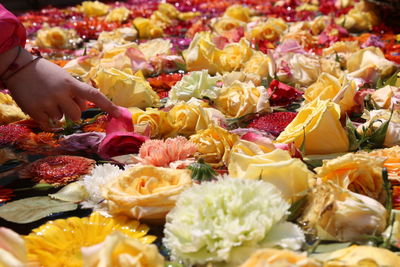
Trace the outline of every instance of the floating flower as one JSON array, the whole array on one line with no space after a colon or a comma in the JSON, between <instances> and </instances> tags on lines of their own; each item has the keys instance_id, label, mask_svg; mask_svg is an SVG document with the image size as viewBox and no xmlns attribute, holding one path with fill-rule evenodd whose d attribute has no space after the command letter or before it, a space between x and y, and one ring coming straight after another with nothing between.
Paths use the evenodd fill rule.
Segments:
<instances>
[{"instance_id":1,"label":"floating flower","mask_svg":"<svg viewBox=\"0 0 400 267\"><path fill-rule=\"evenodd\" d=\"M130 154L138 152L141 145L143 143L149 138L147 137L133 132L132 115L127 109L121 108L120 107L121 115L119 118L111 118L107 124L106 133L106 137L103 139L98 148L98 154L102 157L107 159L116 156Z\"/></svg>"},{"instance_id":2,"label":"floating flower","mask_svg":"<svg viewBox=\"0 0 400 267\"><path fill-rule=\"evenodd\" d=\"M309 181L313 178L313 174L301 160L296 158L291 158L289 152L279 149L275 149L271 151L267 151L257 148L259 147L263 148L264 146L257 145L254 149L254 143L244 140L240 140L232 147L228 168L229 173L232 178L263 180L276 186L281 192L284 199L289 202L294 202L300 198L306 192L309 187Z\"/></svg>"},{"instance_id":3,"label":"floating flower","mask_svg":"<svg viewBox=\"0 0 400 267\"><path fill-rule=\"evenodd\" d=\"M98 1L84 1L81 6L78 6L81 12L90 17L102 16L107 14L109 10L109 6Z\"/></svg>"},{"instance_id":4,"label":"floating flower","mask_svg":"<svg viewBox=\"0 0 400 267\"><path fill-rule=\"evenodd\" d=\"M350 191L370 197L383 203L385 198L383 185L382 170L385 158L373 157L367 154L355 154L349 153L331 160L324 160L322 167L316 168L317 176L320 177L323 182L331 181L341 187Z\"/></svg>"},{"instance_id":5,"label":"floating flower","mask_svg":"<svg viewBox=\"0 0 400 267\"><path fill-rule=\"evenodd\" d=\"M275 136L279 136L280 133L284 131L286 127L290 124L292 120L296 117L297 113L291 112L276 112L272 113L268 113L264 115L259 116L259 117L254 119L248 126L249 127L264 131L271 134Z\"/></svg>"},{"instance_id":6,"label":"floating flower","mask_svg":"<svg viewBox=\"0 0 400 267\"><path fill-rule=\"evenodd\" d=\"M140 146L139 155L141 164L146 165L150 165L158 167L171 167L171 164L178 161L183 161L194 155L197 150L196 145L187 140L185 137L179 136L175 138L169 138L165 140L148 140Z\"/></svg>"},{"instance_id":7,"label":"floating flower","mask_svg":"<svg viewBox=\"0 0 400 267\"><path fill-rule=\"evenodd\" d=\"M190 141L196 144L198 153L197 152L196 157L205 159L204 161L214 167L220 167L228 163L231 149L235 142L239 139L237 135L229 133L228 131L220 127L216 126L210 126L209 128L198 131L195 135L190 136Z\"/></svg>"},{"instance_id":8,"label":"floating flower","mask_svg":"<svg viewBox=\"0 0 400 267\"><path fill-rule=\"evenodd\" d=\"M265 22L260 22L246 34L247 38L251 40L251 39L264 40L273 41L277 41L283 33L287 28L288 26L285 22L285 21L279 18L270 18Z\"/></svg>"},{"instance_id":9,"label":"floating flower","mask_svg":"<svg viewBox=\"0 0 400 267\"><path fill-rule=\"evenodd\" d=\"M13 231L4 227L0 227L0 266L26 266L27 262L27 254L24 239L19 235Z\"/></svg>"},{"instance_id":10,"label":"floating flower","mask_svg":"<svg viewBox=\"0 0 400 267\"><path fill-rule=\"evenodd\" d=\"M132 266L143 267L147 266L162 267L164 266L164 258L158 251L157 246L140 242L136 239L123 234L119 232L114 232L106 237L105 241L90 247L82 247L83 266L90 267L111 266L119 267Z\"/></svg>"},{"instance_id":11,"label":"floating flower","mask_svg":"<svg viewBox=\"0 0 400 267\"><path fill-rule=\"evenodd\" d=\"M7 94L0 92L0 125L6 124L29 118L26 114L23 113L23 112L9 94Z\"/></svg>"},{"instance_id":12,"label":"floating flower","mask_svg":"<svg viewBox=\"0 0 400 267\"><path fill-rule=\"evenodd\" d=\"M243 65L242 71L246 73L254 74L258 75L262 77L266 77L268 76L273 77L274 75L275 67L275 63L271 57L259 51L257 51L253 53L253 54Z\"/></svg>"},{"instance_id":13,"label":"floating flower","mask_svg":"<svg viewBox=\"0 0 400 267\"><path fill-rule=\"evenodd\" d=\"M306 267L320 267L321 265L314 260L306 256L305 253L300 254L289 250L267 249L261 249L252 254L240 267L257 267L261 266L266 267L274 266L287 267L293 266Z\"/></svg>"},{"instance_id":14,"label":"floating flower","mask_svg":"<svg viewBox=\"0 0 400 267\"><path fill-rule=\"evenodd\" d=\"M348 151L349 147L349 143L347 135L339 120L340 118L340 109L338 105L328 100L323 100L315 99L315 100L303 106L295 118L277 138L277 142L284 143L294 142L297 148L300 148L301 144L305 141L305 150L307 154L324 154L342 152Z\"/></svg>"},{"instance_id":15,"label":"floating flower","mask_svg":"<svg viewBox=\"0 0 400 267\"><path fill-rule=\"evenodd\" d=\"M200 130L206 129L211 123L212 125L211 119L206 110L207 104L199 101L190 101L186 102L181 102L175 105L168 113L168 117L172 123L174 130L170 135L173 136L179 134L189 136L195 133Z\"/></svg>"},{"instance_id":16,"label":"floating flower","mask_svg":"<svg viewBox=\"0 0 400 267\"><path fill-rule=\"evenodd\" d=\"M373 199L363 195L354 193L330 182L325 183L321 183L313 187L306 207L300 220L300 223L303 223L308 231L323 240L352 241L356 241L365 240L365 236L372 235L379 235L386 229L387 215L386 210L380 203Z\"/></svg>"},{"instance_id":17,"label":"floating flower","mask_svg":"<svg viewBox=\"0 0 400 267\"><path fill-rule=\"evenodd\" d=\"M332 252L324 264L324 266L328 267L345 266L369 266L398 266L400 260L399 256L389 250L382 248L367 246L360 246L354 245L349 247Z\"/></svg>"},{"instance_id":18,"label":"floating flower","mask_svg":"<svg viewBox=\"0 0 400 267\"><path fill-rule=\"evenodd\" d=\"M280 195L279 191L271 184L260 181L225 178L216 182L205 182L199 185L195 185L181 194L174 209L167 216L167 222L165 226L163 243L171 252L172 259L181 260L190 265L194 264L217 263L223 262L237 265L244 261L255 249L269 247L276 245L286 247L281 241L286 238L291 240L292 236L296 240L290 248L298 249L305 238L295 225L283 221L289 206ZM275 235L273 239L276 243L272 244L269 235Z\"/></svg>"},{"instance_id":19,"label":"floating flower","mask_svg":"<svg viewBox=\"0 0 400 267\"><path fill-rule=\"evenodd\" d=\"M380 70L382 76L387 76L391 74L395 69L395 63L385 58L384 54L380 48L376 47L366 47L368 48L361 49L351 55L347 60L346 66L348 71L352 72L361 70L371 66L375 66L376 68Z\"/></svg>"},{"instance_id":20,"label":"floating flower","mask_svg":"<svg viewBox=\"0 0 400 267\"><path fill-rule=\"evenodd\" d=\"M392 106L396 104L396 98L399 96L400 88L393 86L388 85L374 91L371 95L371 98L379 108L386 109L391 109Z\"/></svg>"},{"instance_id":21,"label":"floating flower","mask_svg":"<svg viewBox=\"0 0 400 267\"><path fill-rule=\"evenodd\" d=\"M250 10L249 8L242 5L236 4L228 7L225 11L224 16L230 17L237 20L245 22L248 22L250 18Z\"/></svg>"},{"instance_id":22,"label":"floating flower","mask_svg":"<svg viewBox=\"0 0 400 267\"><path fill-rule=\"evenodd\" d=\"M66 136L65 136L59 141L60 147L60 149L68 151L78 151L82 150L87 151L93 151L93 152L97 151L98 146L105 137L105 133L95 132L90 132L86 133L77 133Z\"/></svg>"},{"instance_id":23,"label":"floating flower","mask_svg":"<svg viewBox=\"0 0 400 267\"><path fill-rule=\"evenodd\" d=\"M86 206L94 206L104 200L104 192L108 184L116 179L119 175L124 172L118 166L110 164L103 164L101 165L96 165L93 169L91 173L84 176L82 181L85 188L89 196L87 200L84 204Z\"/></svg>"},{"instance_id":24,"label":"floating flower","mask_svg":"<svg viewBox=\"0 0 400 267\"><path fill-rule=\"evenodd\" d=\"M14 124L8 124L6 125L0 125L0 145L12 145L16 143L21 137L27 135L33 131L28 127L22 125Z\"/></svg>"},{"instance_id":25,"label":"floating flower","mask_svg":"<svg viewBox=\"0 0 400 267\"><path fill-rule=\"evenodd\" d=\"M362 117L367 120L366 122L358 126L357 131L361 134L368 136L372 133L372 131L377 129L382 126L382 124L386 123L390 120L385 136L382 144L376 144L380 146L391 147L396 145L400 145L400 110L394 110L392 115L391 110L385 109L380 109L378 110L365 111L365 113Z\"/></svg>"},{"instance_id":26,"label":"floating flower","mask_svg":"<svg viewBox=\"0 0 400 267\"><path fill-rule=\"evenodd\" d=\"M105 17L106 22L122 22L127 20L130 14L130 10L125 7L118 7L120 8L116 8L110 11L106 18Z\"/></svg>"},{"instance_id":27,"label":"floating flower","mask_svg":"<svg viewBox=\"0 0 400 267\"><path fill-rule=\"evenodd\" d=\"M212 100L218 98L219 88L216 88L217 81L220 81L220 76L211 77L206 69L201 71L196 71L192 72L185 76L172 87L168 94L169 98L168 103L170 105L178 103L180 101L189 101L192 97L200 99L206 97Z\"/></svg>"},{"instance_id":28,"label":"floating flower","mask_svg":"<svg viewBox=\"0 0 400 267\"><path fill-rule=\"evenodd\" d=\"M92 169L95 163L94 160L82 157L74 156L50 156L35 161L29 164L22 169L19 174L21 178L29 178L38 183L47 183L52 185L57 186L65 185L76 180L82 176L88 174Z\"/></svg>"},{"instance_id":29,"label":"floating flower","mask_svg":"<svg viewBox=\"0 0 400 267\"><path fill-rule=\"evenodd\" d=\"M76 39L77 37L75 30L71 29L65 29L58 27L44 27L38 31L37 34L35 42L36 45L42 48L59 48L57 49L66 48L71 48L71 40Z\"/></svg>"},{"instance_id":30,"label":"floating flower","mask_svg":"<svg viewBox=\"0 0 400 267\"><path fill-rule=\"evenodd\" d=\"M161 37L164 33L163 28L158 25L152 22L150 19L138 17L134 19L133 24L134 24L136 29L138 30L140 38L147 39Z\"/></svg>"},{"instance_id":31,"label":"floating flower","mask_svg":"<svg viewBox=\"0 0 400 267\"><path fill-rule=\"evenodd\" d=\"M273 80L270 84L268 89L269 99L270 104L276 106L286 106L292 104L293 102L301 100L301 97L304 93L300 91L293 87L287 85L277 80Z\"/></svg>"},{"instance_id":32,"label":"floating flower","mask_svg":"<svg viewBox=\"0 0 400 267\"><path fill-rule=\"evenodd\" d=\"M344 113L351 110L357 104L354 99L356 94L357 88L355 81L348 81L343 84L335 77L327 73L321 73L317 81L308 87L305 92L304 97L308 103L309 102L317 98L321 100L332 100L339 104L341 109L341 112Z\"/></svg>"},{"instance_id":33,"label":"floating flower","mask_svg":"<svg viewBox=\"0 0 400 267\"><path fill-rule=\"evenodd\" d=\"M109 69L99 69L93 79L100 90L103 93L117 105L125 107L135 107L144 108L155 105L159 101L159 97L152 89L148 82L138 73L134 75L113 68Z\"/></svg>"},{"instance_id":34,"label":"floating flower","mask_svg":"<svg viewBox=\"0 0 400 267\"><path fill-rule=\"evenodd\" d=\"M344 26L343 27L350 31L358 32L363 31L368 31L372 30L373 26L377 25L379 20L374 10L367 8L365 2L360 2L351 9L347 14L343 15L336 20L336 24Z\"/></svg>"},{"instance_id":35,"label":"floating flower","mask_svg":"<svg viewBox=\"0 0 400 267\"><path fill-rule=\"evenodd\" d=\"M218 97L215 101L215 107L228 117L233 118L238 118L251 113L264 112L269 110L268 94L264 87L257 87L251 82L244 83L239 81L237 81L229 86L222 88Z\"/></svg>"},{"instance_id":36,"label":"floating flower","mask_svg":"<svg viewBox=\"0 0 400 267\"><path fill-rule=\"evenodd\" d=\"M81 267L83 263L81 249L84 247L92 246L103 242L109 234L118 231L145 244L150 244L157 238L154 236L146 235L149 230L149 227L136 221L122 218L109 217L105 217L96 212L87 217L83 218L72 217L67 219L60 219L48 222L40 227L33 230L29 235L25 237L29 261L37 262L44 266L54 266L55 262L60 265Z\"/></svg>"},{"instance_id":37,"label":"floating flower","mask_svg":"<svg viewBox=\"0 0 400 267\"><path fill-rule=\"evenodd\" d=\"M37 133L29 132L31 133L20 135L16 141L16 145L19 149L24 150L30 153L47 155L51 155L58 154L59 142L58 144L57 136L53 133L43 132Z\"/></svg>"},{"instance_id":38,"label":"floating flower","mask_svg":"<svg viewBox=\"0 0 400 267\"><path fill-rule=\"evenodd\" d=\"M178 195L191 186L192 183L190 170L185 169L181 170L149 166L138 166L127 170L107 186L105 195L106 197L110 213L120 215L124 215L141 220L146 220L156 222L164 221L165 216L175 205Z\"/></svg>"},{"instance_id":39,"label":"floating flower","mask_svg":"<svg viewBox=\"0 0 400 267\"><path fill-rule=\"evenodd\" d=\"M400 183L400 148L399 146L395 146L393 147L384 149L374 150L368 153L369 156L375 159L376 158L386 158L382 166L386 169L388 173L388 177L391 181L391 182L395 184Z\"/></svg>"}]
</instances>

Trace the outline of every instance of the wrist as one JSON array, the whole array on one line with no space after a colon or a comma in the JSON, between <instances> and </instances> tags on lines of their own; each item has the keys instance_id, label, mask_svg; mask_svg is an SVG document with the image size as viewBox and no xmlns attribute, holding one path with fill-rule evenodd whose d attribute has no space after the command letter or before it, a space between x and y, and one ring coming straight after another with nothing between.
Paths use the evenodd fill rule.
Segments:
<instances>
[{"instance_id":1,"label":"wrist","mask_svg":"<svg viewBox=\"0 0 400 267\"><path fill-rule=\"evenodd\" d=\"M18 56L19 51L20 47L16 46L12 48L3 53L0 54L0 73L5 73L10 65L11 64L13 63L13 60L16 60Z\"/></svg>"}]
</instances>

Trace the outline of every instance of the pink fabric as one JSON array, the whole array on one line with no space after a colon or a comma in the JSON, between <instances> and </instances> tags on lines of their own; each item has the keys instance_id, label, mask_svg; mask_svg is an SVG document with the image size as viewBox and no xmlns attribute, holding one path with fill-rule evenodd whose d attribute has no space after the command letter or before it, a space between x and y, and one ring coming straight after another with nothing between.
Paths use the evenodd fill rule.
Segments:
<instances>
[{"instance_id":1,"label":"pink fabric","mask_svg":"<svg viewBox=\"0 0 400 267\"><path fill-rule=\"evenodd\" d=\"M2 5L0 3L0 54L18 45L25 46L26 38L26 31L24 27L18 19Z\"/></svg>"}]
</instances>

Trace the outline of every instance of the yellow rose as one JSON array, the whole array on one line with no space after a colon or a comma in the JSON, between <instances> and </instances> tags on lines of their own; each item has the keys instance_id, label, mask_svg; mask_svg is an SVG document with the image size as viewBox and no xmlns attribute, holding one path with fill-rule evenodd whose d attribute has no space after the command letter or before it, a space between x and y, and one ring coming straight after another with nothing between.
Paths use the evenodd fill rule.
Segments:
<instances>
[{"instance_id":1,"label":"yellow rose","mask_svg":"<svg viewBox=\"0 0 400 267\"><path fill-rule=\"evenodd\" d=\"M160 39L162 38L156 38L158 39L153 39L143 43L139 44L139 46L138 47L143 54L147 60L149 60L153 57L157 56L158 55L167 55L171 54L171 50L173 46L170 40Z\"/></svg>"},{"instance_id":2,"label":"yellow rose","mask_svg":"<svg viewBox=\"0 0 400 267\"><path fill-rule=\"evenodd\" d=\"M163 29L158 25L152 22L150 19L138 17L134 19L133 23L139 33L139 37L144 39L148 39L160 37L164 34Z\"/></svg>"},{"instance_id":3,"label":"yellow rose","mask_svg":"<svg viewBox=\"0 0 400 267\"><path fill-rule=\"evenodd\" d=\"M231 86L234 82L238 81L247 83L248 82L253 82L256 86L260 86L261 84L261 77L258 75L241 71L237 71L235 72L230 72L224 73L224 75L222 77L223 84L226 86Z\"/></svg>"},{"instance_id":4,"label":"yellow rose","mask_svg":"<svg viewBox=\"0 0 400 267\"><path fill-rule=\"evenodd\" d=\"M140 220L163 221L166 215L175 205L176 200L180 193L181 193L192 185L191 171L187 169L174 169L150 166L138 166L127 170L107 186L105 193L110 213L124 215Z\"/></svg>"},{"instance_id":5,"label":"yellow rose","mask_svg":"<svg viewBox=\"0 0 400 267\"><path fill-rule=\"evenodd\" d=\"M335 59L339 59L340 63L342 67L346 67L347 60L352 54L356 52L360 49L359 45L357 41L338 41L340 42L336 42L329 47L328 48L324 48L322 54L325 57L329 57Z\"/></svg>"},{"instance_id":6,"label":"yellow rose","mask_svg":"<svg viewBox=\"0 0 400 267\"><path fill-rule=\"evenodd\" d=\"M327 73L337 78L339 78L343 76L344 75L344 71L341 68L341 64L333 58L322 58L320 59L321 69L322 73Z\"/></svg>"},{"instance_id":7,"label":"yellow rose","mask_svg":"<svg viewBox=\"0 0 400 267\"><path fill-rule=\"evenodd\" d=\"M255 51L249 60L245 62L243 66L242 71L246 73L254 74L258 75L262 77L266 77L268 76L272 77L274 76L275 66L274 60L269 56L259 51Z\"/></svg>"},{"instance_id":8,"label":"yellow rose","mask_svg":"<svg viewBox=\"0 0 400 267\"><path fill-rule=\"evenodd\" d=\"M253 253L240 267L271 267L275 266L284 267L290 267L294 266L305 267L320 267L321 265L312 259L307 257L306 253L301 254L288 250L274 249L270 249L261 249Z\"/></svg>"},{"instance_id":9,"label":"yellow rose","mask_svg":"<svg viewBox=\"0 0 400 267\"><path fill-rule=\"evenodd\" d=\"M368 196L378 201L384 199L383 195L384 191L383 185L382 172L383 165L385 158L371 157L367 154L356 154L350 153L331 160L325 160L322 167L316 168L317 176L320 177L323 182L331 181L343 188L347 189L356 193Z\"/></svg>"},{"instance_id":10,"label":"yellow rose","mask_svg":"<svg viewBox=\"0 0 400 267\"><path fill-rule=\"evenodd\" d=\"M387 213L385 207L375 200L369 197L349 191L329 181L324 183L319 181L317 184L311 187L311 191L308 195L308 201L306 206L299 221L309 233L314 235L321 240L333 240L345 242L350 241L358 241L365 240L365 236L374 235L378 236L385 230L387 223Z\"/></svg>"},{"instance_id":11,"label":"yellow rose","mask_svg":"<svg viewBox=\"0 0 400 267\"><path fill-rule=\"evenodd\" d=\"M162 138L170 133L173 129L173 127L167 112L153 108L148 108L144 111L135 107L128 110L132 113L132 120L135 125L141 125L150 127L151 138Z\"/></svg>"},{"instance_id":12,"label":"yellow rose","mask_svg":"<svg viewBox=\"0 0 400 267\"><path fill-rule=\"evenodd\" d=\"M122 22L127 20L130 14L130 10L125 7L120 7L112 10L106 17L106 22Z\"/></svg>"},{"instance_id":13,"label":"yellow rose","mask_svg":"<svg viewBox=\"0 0 400 267\"><path fill-rule=\"evenodd\" d=\"M377 104L379 108L388 109L390 109L392 105L392 97L397 93L400 91L400 88L394 86L390 86L388 85L384 87L376 90L371 94L371 99Z\"/></svg>"},{"instance_id":14,"label":"yellow rose","mask_svg":"<svg viewBox=\"0 0 400 267\"><path fill-rule=\"evenodd\" d=\"M236 80L233 84L228 87L221 88L218 98L215 101L216 108L222 112L225 116L232 118L237 118L252 113L269 110L268 94L264 87L257 87L251 82L243 83Z\"/></svg>"},{"instance_id":15,"label":"yellow rose","mask_svg":"<svg viewBox=\"0 0 400 267\"><path fill-rule=\"evenodd\" d=\"M296 40L302 47L310 47L317 43L317 37L313 36L310 32L310 30L304 30L301 29L297 30L292 30L287 33L283 36L282 35L281 42L290 39Z\"/></svg>"},{"instance_id":16,"label":"yellow rose","mask_svg":"<svg viewBox=\"0 0 400 267\"><path fill-rule=\"evenodd\" d=\"M313 174L301 160L296 158L292 158L288 152L280 149L276 149L268 152L259 151L252 149L253 143L243 140L241 140L232 147L228 168L229 173L231 178L252 179L261 179L274 185L281 191L284 198L288 201L292 203L301 198L303 193L309 188L309 180L313 178Z\"/></svg>"},{"instance_id":17,"label":"yellow rose","mask_svg":"<svg viewBox=\"0 0 400 267\"><path fill-rule=\"evenodd\" d=\"M241 69L243 63L247 61L251 56L253 52L248 41L242 38L239 43L231 43L226 46L222 51L220 55L216 58L218 61L222 71L230 72Z\"/></svg>"},{"instance_id":18,"label":"yellow rose","mask_svg":"<svg viewBox=\"0 0 400 267\"><path fill-rule=\"evenodd\" d=\"M343 86L339 80L335 77L327 73L321 73L317 81L306 89L304 95L306 102L310 102L318 98L321 100L332 100L340 105L341 112L344 113L351 110L352 107L356 105L356 103L354 100L357 88L355 82L353 81L348 82Z\"/></svg>"},{"instance_id":19,"label":"yellow rose","mask_svg":"<svg viewBox=\"0 0 400 267\"><path fill-rule=\"evenodd\" d=\"M182 102L175 105L168 113L168 117L174 127L174 131L169 135L174 136L178 134L189 136L195 133L199 130L207 129L211 122L210 118L204 108L200 105L194 103L188 102Z\"/></svg>"},{"instance_id":20,"label":"yellow rose","mask_svg":"<svg viewBox=\"0 0 400 267\"><path fill-rule=\"evenodd\" d=\"M158 11L170 18L175 19L177 18L180 12L172 5L168 3L160 3L158 6Z\"/></svg>"},{"instance_id":21,"label":"yellow rose","mask_svg":"<svg viewBox=\"0 0 400 267\"><path fill-rule=\"evenodd\" d=\"M76 37L76 34L74 30L69 30L63 29L59 27L53 27L51 28L43 28L41 29L37 32L37 36L35 42L36 45L43 48L66 48L68 44L69 39L73 37L75 35Z\"/></svg>"},{"instance_id":22,"label":"yellow rose","mask_svg":"<svg viewBox=\"0 0 400 267\"><path fill-rule=\"evenodd\" d=\"M163 30L164 29L170 25L172 24L172 19L167 16L159 11L155 10L150 17L150 21L152 24L160 26Z\"/></svg>"},{"instance_id":23,"label":"yellow rose","mask_svg":"<svg viewBox=\"0 0 400 267\"><path fill-rule=\"evenodd\" d=\"M247 38L251 40L251 39L264 40L274 41L279 39L280 37L287 28L288 27L285 21L279 18L270 18L265 22L261 22L259 23L253 28L248 32L246 34Z\"/></svg>"},{"instance_id":24,"label":"yellow rose","mask_svg":"<svg viewBox=\"0 0 400 267\"><path fill-rule=\"evenodd\" d=\"M109 10L109 6L98 1L84 1L80 7L79 6L80 11L84 13L86 15L91 17L98 16L102 16L107 14Z\"/></svg>"},{"instance_id":25,"label":"yellow rose","mask_svg":"<svg viewBox=\"0 0 400 267\"><path fill-rule=\"evenodd\" d=\"M21 120L30 118L18 107L18 106L9 94L7 94L0 92L0 125L7 124Z\"/></svg>"},{"instance_id":26,"label":"yellow rose","mask_svg":"<svg viewBox=\"0 0 400 267\"><path fill-rule=\"evenodd\" d=\"M294 142L299 149L305 138L305 149L306 154L328 154L348 151L349 145L347 134L340 122L340 106L328 100L321 100L317 98L311 102L303 106L295 118L277 138L277 142L284 143Z\"/></svg>"},{"instance_id":27,"label":"yellow rose","mask_svg":"<svg viewBox=\"0 0 400 267\"><path fill-rule=\"evenodd\" d=\"M242 5L240 5L236 4L236 5L229 6L226 10L224 14L224 16L230 17L244 22L248 22L250 18L250 9Z\"/></svg>"},{"instance_id":28,"label":"yellow rose","mask_svg":"<svg viewBox=\"0 0 400 267\"><path fill-rule=\"evenodd\" d=\"M212 75L216 74L217 72L221 72L222 68L216 60L221 55L222 51L216 48L214 43L212 41L212 36L211 32L198 32L194 37L190 44L189 48L183 51L182 53L186 63L188 71L193 71L207 69L209 74Z\"/></svg>"},{"instance_id":29,"label":"yellow rose","mask_svg":"<svg viewBox=\"0 0 400 267\"><path fill-rule=\"evenodd\" d=\"M223 36L225 32L226 32L238 27L244 27L246 24L239 20L231 18L232 17L220 17L222 18L217 18L211 25L214 31L218 34Z\"/></svg>"},{"instance_id":30,"label":"yellow rose","mask_svg":"<svg viewBox=\"0 0 400 267\"><path fill-rule=\"evenodd\" d=\"M199 131L195 134L190 137L190 141L197 145L198 150L197 158L203 158L205 162L209 164L213 167L220 167L229 163L230 151L234 144L239 138L237 135L230 133L226 130L217 126L211 126L204 130Z\"/></svg>"},{"instance_id":31,"label":"yellow rose","mask_svg":"<svg viewBox=\"0 0 400 267\"><path fill-rule=\"evenodd\" d=\"M332 252L323 266L326 267L361 267L386 266L399 267L400 257L394 253L389 250L382 248L367 246L360 246L354 245L349 247Z\"/></svg>"},{"instance_id":32,"label":"yellow rose","mask_svg":"<svg viewBox=\"0 0 400 267\"><path fill-rule=\"evenodd\" d=\"M362 1L353 8L346 14L336 19L336 23L342 26L348 30L358 32L364 31L368 31L372 30L373 26L377 25L379 21L377 16L373 10L367 10L363 5Z\"/></svg>"},{"instance_id":33,"label":"yellow rose","mask_svg":"<svg viewBox=\"0 0 400 267\"><path fill-rule=\"evenodd\" d=\"M116 231L106 237L106 238L103 242L90 247L83 247L82 249L83 266L88 267L103 267L107 266L120 267L132 266L139 267L145 267L149 266L156 267L164 267L164 258L158 251L157 246L150 244L144 244L139 241L120 232Z\"/></svg>"},{"instance_id":34,"label":"yellow rose","mask_svg":"<svg viewBox=\"0 0 400 267\"><path fill-rule=\"evenodd\" d=\"M136 40L138 34L136 29L132 27L122 27L109 32L101 32L97 40L97 45L99 48L99 50L107 50L111 49L116 46L120 45L124 45L132 42Z\"/></svg>"},{"instance_id":35,"label":"yellow rose","mask_svg":"<svg viewBox=\"0 0 400 267\"><path fill-rule=\"evenodd\" d=\"M371 66L376 66L381 72L382 76L388 76L394 71L396 67L395 63L386 59L381 49L377 47L372 47L372 46L360 50L354 53L348 58L347 63L347 71L352 72Z\"/></svg>"},{"instance_id":36,"label":"yellow rose","mask_svg":"<svg viewBox=\"0 0 400 267\"><path fill-rule=\"evenodd\" d=\"M109 69L102 69L98 70L93 80L94 80L97 86L100 90L103 93L117 105L125 107L135 107L144 108L155 105L159 101L159 97L152 89L148 82L140 75L132 75L118 70L114 68Z\"/></svg>"}]
</instances>

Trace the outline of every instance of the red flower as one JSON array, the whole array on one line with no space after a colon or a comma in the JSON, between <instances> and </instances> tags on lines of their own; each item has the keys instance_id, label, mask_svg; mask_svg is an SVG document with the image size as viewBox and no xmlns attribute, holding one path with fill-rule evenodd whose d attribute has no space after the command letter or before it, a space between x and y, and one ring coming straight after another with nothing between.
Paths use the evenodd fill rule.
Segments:
<instances>
[{"instance_id":1,"label":"red flower","mask_svg":"<svg viewBox=\"0 0 400 267\"><path fill-rule=\"evenodd\" d=\"M286 106L292 103L294 102L292 101L300 100L303 93L295 88L287 85L276 80L273 80L270 84L269 88L268 89L268 93L270 96L269 101L272 106Z\"/></svg>"},{"instance_id":2,"label":"red flower","mask_svg":"<svg viewBox=\"0 0 400 267\"><path fill-rule=\"evenodd\" d=\"M10 200L14 195L14 191L11 189L5 188L2 186L0 186L0 203L2 203Z\"/></svg>"},{"instance_id":3,"label":"red flower","mask_svg":"<svg viewBox=\"0 0 400 267\"><path fill-rule=\"evenodd\" d=\"M0 126L0 145L11 145L17 142L18 139L22 136L28 135L28 134L32 132L28 127L22 125L12 124L7 124L9 125L4 125Z\"/></svg>"},{"instance_id":4,"label":"red flower","mask_svg":"<svg viewBox=\"0 0 400 267\"><path fill-rule=\"evenodd\" d=\"M140 147L145 141L149 139L148 137L138 134L133 132L134 130L131 113L125 108L120 107L121 112L121 116L118 118L111 117L107 124L106 131L106 136L100 144L98 150L98 154L103 158L108 159L115 156L130 154L134 153L138 153Z\"/></svg>"},{"instance_id":5,"label":"red flower","mask_svg":"<svg viewBox=\"0 0 400 267\"><path fill-rule=\"evenodd\" d=\"M35 161L29 164L23 169L21 170L19 174L21 178L29 178L39 183L46 183L51 184L55 186L65 185L71 182L76 180L82 176L88 174L91 170L95 163L95 161L84 157L72 156L50 156Z\"/></svg>"},{"instance_id":6,"label":"red flower","mask_svg":"<svg viewBox=\"0 0 400 267\"><path fill-rule=\"evenodd\" d=\"M252 128L253 128L267 132L275 136L278 136L287 126L295 117L298 113L286 112L277 112L275 113L269 113L259 117L259 118L254 119L248 126Z\"/></svg>"}]
</instances>

